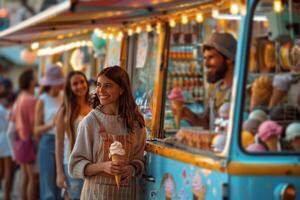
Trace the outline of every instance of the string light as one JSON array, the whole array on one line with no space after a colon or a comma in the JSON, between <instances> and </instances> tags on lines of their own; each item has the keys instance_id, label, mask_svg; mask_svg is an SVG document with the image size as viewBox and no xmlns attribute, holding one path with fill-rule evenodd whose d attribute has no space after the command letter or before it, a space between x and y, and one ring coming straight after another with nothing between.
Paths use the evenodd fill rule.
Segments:
<instances>
[{"instance_id":1,"label":"string light","mask_svg":"<svg viewBox=\"0 0 300 200\"><path fill-rule=\"evenodd\" d=\"M133 30L130 28L129 27L128 31L127 31L129 36L132 36L133 34Z\"/></svg>"},{"instance_id":2,"label":"string light","mask_svg":"<svg viewBox=\"0 0 300 200\"><path fill-rule=\"evenodd\" d=\"M147 32L151 32L152 31L152 27L151 24L147 24L146 26L146 30Z\"/></svg>"},{"instance_id":3,"label":"string light","mask_svg":"<svg viewBox=\"0 0 300 200\"><path fill-rule=\"evenodd\" d=\"M187 24L188 22L188 17L186 15L182 15L181 20L182 25L183 24Z\"/></svg>"},{"instance_id":4,"label":"string light","mask_svg":"<svg viewBox=\"0 0 300 200\"><path fill-rule=\"evenodd\" d=\"M89 40L84 40L80 41L73 42L66 44L57 46L52 48L48 47L41 49L37 50L37 55L40 56L45 56L52 55L66 51L76 48L78 48L86 46L92 47L92 42Z\"/></svg>"},{"instance_id":5,"label":"string light","mask_svg":"<svg viewBox=\"0 0 300 200\"><path fill-rule=\"evenodd\" d=\"M123 32L121 31L119 31L117 37L117 41L121 41L123 37Z\"/></svg>"},{"instance_id":6,"label":"string light","mask_svg":"<svg viewBox=\"0 0 300 200\"><path fill-rule=\"evenodd\" d=\"M219 15L219 10L216 8L215 7L212 11L212 16L213 18L217 18Z\"/></svg>"},{"instance_id":7,"label":"string light","mask_svg":"<svg viewBox=\"0 0 300 200\"><path fill-rule=\"evenodd\" d=\"M102 36L103 39L107 39L108 36L107 33L103 33Z\"/></svg>"},{"instance_id":8,"label":"string light","mask_svg":"<svg viewBox=\"0 0 300 200\"><path fill-rule=\"evenodd\" d=\"M156 25L156 33L159 34L160 34L161 30L161 25L159 21Z\"/></svg>"},{"instance_id":9,"label":"string light","mask_svg":"<svg viewBox=\"0 0 300 200\"><path fill-rule=\"evenodd\" d=\"M39 43L37 42L35 42L31 44L31 49L34 50L38 49L39 47Z\"/></svg>"},{"instance_id":10,"label":"string light","mask_svg":"<svg viewBox=\"0 0 300 200\"><path fill-rule=\"evenodd\" d=\"M273 8L275 12L279 13L282 12L283 8L281 0L274 0L273 4Z\"/></svg>"},{"instance_id":11,"label":"string light","mask_svg":"<svg viewBox=\"0 0 300 200\"><path fill-rule=\"evenodd\" d=\"M234 15L237 15L239 12L239 5L236 3L232 3L230 7L230 13Z\"/></svg>"},{"instance_id":12,"label":"string light","mask_svg":"<svg viewBox=\"0 0 300 200\"><path fill-rule=\"evenodd\" d=\"M137 34L141 33L142 30L140 26L137 26L136 29L136 33L139 33Z\"/></svg>"},{"instance_id":13,"label":"string light","mask_svg":"<svg viewBox=\"0 0 300 200\"><path fill-rule=\"evenodd\" d=\"M113 33L110 33L108 37L109 37L109 38L111 41L114 37Z\"/></svg>"},{"instance_id":14,"label":"string light","mask_svg":"<svg viewBox=\"0 0 300 200\"><path fill-rule=\"evenodd\" d=\"M102 37L103 35L103 31L99 29L95 29L94 31L95 33L98 37Z\"/></svg>"},{"instance_id":15,"label":"string light","mask_svg":"<svg viewBox=\"0 0 300 200\"><path fill-rule=\"evenodd\" d=\"M176 21L174 19L170 19L169 24L170 27L174 28L176 25Z\"/></svg>"},{"instance_id":16,"label":"string light","mask_svg":"<svg viewBox=\"0 0 300 200\"><path fill-rule=\"evenodd\" d=\"M202 23L204 19L203 18L202 12L201 14L200 12L196 14L196 20L198 23Z\"/></svg>"}]
</instances>

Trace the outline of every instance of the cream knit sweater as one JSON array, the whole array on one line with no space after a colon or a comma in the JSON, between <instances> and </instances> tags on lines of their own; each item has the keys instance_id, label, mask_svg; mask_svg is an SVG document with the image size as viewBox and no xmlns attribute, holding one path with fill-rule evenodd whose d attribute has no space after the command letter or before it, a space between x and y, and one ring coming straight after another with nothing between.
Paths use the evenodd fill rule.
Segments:
<instances>
[{"instance_id":1,"label":"cream knit sweater","mask_svg":"<svg viewBox=\"0 0 300 200\"><path fill-rule=\"evenodd\" d=\"M108 134L119 135L123 135L128 134L127 130L124 126L122 120L118 119L118 116L114 115L108 115L103 113L98 109L94 109L81 121L78 127L77 131L77 136L75 144L70 156L69 165L69 172L73 178L85 178L84 171L85 166L90 163L96 163L97 161L96 155L100 145L102 146L101 138L99 132L99 127L94 116L92 112L94 112L103 125L105 129ZM130 162L133 162L141 168L140 175L144 168L144 160L143 158L146 141L146 129L137 126L134 128L133 147L133 160Z\"/></svg>"}]
</instances>

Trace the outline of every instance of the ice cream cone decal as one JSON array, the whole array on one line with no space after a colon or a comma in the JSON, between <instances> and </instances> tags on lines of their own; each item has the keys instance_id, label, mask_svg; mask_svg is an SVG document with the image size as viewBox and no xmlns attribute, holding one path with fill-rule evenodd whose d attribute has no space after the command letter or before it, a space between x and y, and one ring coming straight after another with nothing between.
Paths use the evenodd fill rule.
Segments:
<instances>
[{"instance_id":1,"label":"ice cream cone decal","mask_svg":"<svg viewBox=\"0 0 300 200\"><path fill-rule=\"evenodd\" d=\"M122 143L121 143L117 141L113 142L110 146L109 151L110 149L110 155L112 159L112 161L123 161L125 158L125 150L123 148ZM119 175L115 175L115 180L118 188L119 190L121 180L121 176Z\"/></svg>"},{"instance_id":2,"label":"ice cream cone decal","mask_svg":"<svg viewBox=\"0 0 300 200\"><path fill-rule=\"evenodd\" d=\"M201 172L196 172L196 173L193 178L192 183L193 200L203 200L205 199L206 189L205 185L202 183L202 179L200 173Z\"/></svg>"},{"instance_id":3,"label":"ice cream cone decal","mask_svg":"<svg viewBox=\"0 0 300 200\"><path fill-rule=\"evenodd\" d=\"M174 199L174 194L176 189L174 188L176 188L174 180L172 176L173 175L167 174L165 174L162 180L162 184L164 192L165 200L170 200Z\"/></svg>"}]
</instances>

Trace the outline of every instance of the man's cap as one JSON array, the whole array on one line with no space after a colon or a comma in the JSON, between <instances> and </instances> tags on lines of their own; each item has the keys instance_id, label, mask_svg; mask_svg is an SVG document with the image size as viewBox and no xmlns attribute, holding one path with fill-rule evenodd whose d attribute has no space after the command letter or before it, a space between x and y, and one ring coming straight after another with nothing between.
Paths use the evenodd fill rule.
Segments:
<instances>
[{"instance_id":1,"label":"man's cap","mask_svg":"<svg viewBox=\"0 0 300 200\"><path fill-rule=\"evenodd\" d=\"M237 45L237 41L233 36L232 34L228 33L223 33L213 32L210 37L205 41L203 45L203 49L205 49L205 47L212 47L228 58L233 60L234 62L235 58L236 51Z\"/></svg>"}]
</instances>

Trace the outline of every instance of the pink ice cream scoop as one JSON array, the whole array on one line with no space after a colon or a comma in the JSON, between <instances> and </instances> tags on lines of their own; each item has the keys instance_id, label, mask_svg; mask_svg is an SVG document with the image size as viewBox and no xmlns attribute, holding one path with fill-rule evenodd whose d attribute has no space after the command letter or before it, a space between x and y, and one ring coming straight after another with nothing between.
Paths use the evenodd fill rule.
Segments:
<instances>
[{"instance_id":1,"label":"pink ice cream scoop","mask_svg":"<svg viewBox=\"0 0 300 200\"><path fill-rule=\"evenodd\" d=\"M249 119L243 122L243 130L250 132L250 133L255 134L257 133L257 130L261 122L259 120L255 119Z\"/></svg>"},{"instance_id":2,"label":"pink ice cream scoop","mask_svg":"<svg viewBox=\"0 0 300 200\"><path fill-rule=\"evenodd\" d=\"M262 145L258 143L253 143L255 144L250 144L247 148L246 150L249 152L265 152L267 151L265 147Z\"/></svg>"},{"instance_id":3,"label":"pink ice cream scoop","mask_svg":"<svg viewBox=\"0 0 300 200\"><path fill-rule=\"evenodd\" d=\"M168 96L169 100L171 100L184 101L184 97L182 93L182 90L181 89L176 87L177 88L173 88L171 91L170 95Z\"/></svg>"},{"instance_id":4,"label":"pink ice cream scoop","mask_svg":"<svg viewBox=\"0 0 300 200\"><path fill-rule=\"evenodd\" d=\"M278 124L275 122L271 120L268 120L264 122L259 126L258 133L259 138L263 141L265 141L270 137L276 135L274 136L278 136L282 134L282 127Z\"/></svg>"}]
</instances>

